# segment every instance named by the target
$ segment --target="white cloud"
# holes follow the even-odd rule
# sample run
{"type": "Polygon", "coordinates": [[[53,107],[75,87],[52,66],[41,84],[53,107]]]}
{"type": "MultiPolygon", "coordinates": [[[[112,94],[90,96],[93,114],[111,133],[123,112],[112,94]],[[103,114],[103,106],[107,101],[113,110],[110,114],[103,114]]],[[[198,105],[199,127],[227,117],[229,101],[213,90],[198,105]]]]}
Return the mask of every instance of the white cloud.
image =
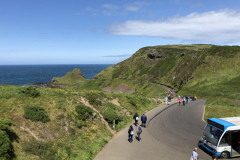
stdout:
{"type": "Polygon", "coordinates": [[[128,11],[137,11],[143,7],[144,6],[150,5],[150,3],[140,2],[135,2],[131,4],[125,6],[125,9],[128,11]]]}
{"type": "Polygon", "coordinates": [[[186,16],[178,16],[172,17],[166,20],[156,21],[145,21],[133,20],[127,21],[123,23],[116,23],[111,25],[109,31],[111,34],[120,35],[131,35],[150,36],[154,36],[173,39],[187,40],[192,41],[211,43],[211,42],[228,43],[240,42],[240,11],[233,10],[227,9],[207,12],[203,13],[193,13],[186,16]]]}
{"type": "Polygon", "coordinates": [[[115,10],[119,8],[118,6],[111,4],[105,4],[101,6],[106,9],[115,10]]]}

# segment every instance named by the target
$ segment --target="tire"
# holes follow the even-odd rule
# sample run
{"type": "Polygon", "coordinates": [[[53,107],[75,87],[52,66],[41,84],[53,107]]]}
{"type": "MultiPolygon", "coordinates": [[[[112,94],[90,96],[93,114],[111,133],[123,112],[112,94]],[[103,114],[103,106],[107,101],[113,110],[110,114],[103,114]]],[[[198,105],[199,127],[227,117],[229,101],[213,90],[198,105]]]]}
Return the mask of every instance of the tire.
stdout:
{"type": "Polygon", "coordinates": [[[229,152],[225,151],[223,152],[222,152],[220,157],[225,159],[226,157],[226,159],[229,158],[229,152]]]}

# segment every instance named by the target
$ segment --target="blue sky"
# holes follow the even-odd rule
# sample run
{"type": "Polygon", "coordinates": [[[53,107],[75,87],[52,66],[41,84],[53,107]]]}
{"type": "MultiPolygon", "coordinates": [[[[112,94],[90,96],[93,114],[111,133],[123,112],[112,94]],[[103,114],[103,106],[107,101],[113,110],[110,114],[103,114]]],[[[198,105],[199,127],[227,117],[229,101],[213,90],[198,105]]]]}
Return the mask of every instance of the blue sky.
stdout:
{"type": "Polygon", "coordinates": [[[149,46],[172,44],[189,44],[202,43],[222,45],[240,45],[240,0],[150,0],[146,1],[136,0],[68,0],[0,0],[0,65],[25,64],[115,64],[129,57],[142,47],[149,46]]]}

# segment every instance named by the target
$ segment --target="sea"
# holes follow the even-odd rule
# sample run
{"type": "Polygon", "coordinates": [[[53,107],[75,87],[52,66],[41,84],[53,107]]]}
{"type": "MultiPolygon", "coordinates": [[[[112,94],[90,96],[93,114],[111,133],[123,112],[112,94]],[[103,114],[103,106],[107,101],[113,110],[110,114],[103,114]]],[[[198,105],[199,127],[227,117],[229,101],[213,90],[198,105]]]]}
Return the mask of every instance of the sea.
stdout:
{"type": "Polygon", "coordinates": [[[67,72],[72,71],[76,68],[80,69],[83,74],[85,78],[90,79],[108,67],[114,65],[114,64],[74,64],[65,65],[67,64],[61,65],[0,65],[0,84],[3,85],[14,85],[21,86],[28,85],[36,83],[42,83],[51,82],[52,78],[55,77],[63,77],[67,72]]]}

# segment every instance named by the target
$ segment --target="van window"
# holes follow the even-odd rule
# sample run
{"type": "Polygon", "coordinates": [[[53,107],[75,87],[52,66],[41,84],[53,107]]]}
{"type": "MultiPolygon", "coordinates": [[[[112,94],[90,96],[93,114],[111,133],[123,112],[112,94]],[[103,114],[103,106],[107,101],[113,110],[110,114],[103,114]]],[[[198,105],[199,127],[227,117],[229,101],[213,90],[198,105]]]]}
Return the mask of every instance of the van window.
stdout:
{"type": "Polygon", "coordinates": [[[230,131],[229,131],[225,132],[225,133],[220,141],[219,145],[220,147],[225,146],[230,146],[231,142],[230,144],[230,134],[231,136],[230,131]]]}

